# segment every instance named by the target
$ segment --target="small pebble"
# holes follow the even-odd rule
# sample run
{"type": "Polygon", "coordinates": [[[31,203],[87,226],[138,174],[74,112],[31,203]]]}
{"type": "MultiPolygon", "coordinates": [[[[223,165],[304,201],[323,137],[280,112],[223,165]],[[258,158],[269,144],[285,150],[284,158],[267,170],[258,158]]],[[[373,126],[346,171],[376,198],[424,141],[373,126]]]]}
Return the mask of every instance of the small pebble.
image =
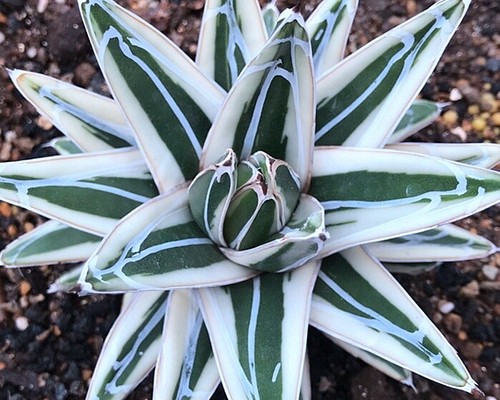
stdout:
{"type": "Polygon", "coordinates": [[[447,301],[441,301],[439,305],[439,311],[443,314],[449,314],[455,307],[454,303],[447,301]]]}
{"type": "Polygon", "coordinates": [[[26,296],[31,290],[31,284],[27,281],[22,281],[19,286],[19,292],[21,296],[26,296]]]}
{"type": "Polygon", "coordinates": [[[455,126],[458,120],[458,113],[454,110],[448,110],[441,117],[444,124],[448,126],[455,126]]]}
{"type": "Polygon", "coordinates": [[[491,122],[492,122],[494,126],[500,126],[500,112],[495,112],[495,113],[491,115],[491,122]]]}
{"type": "Polygon", "coordinates": [[[472,122],[472,129],[477,132],[483,132],[487,125],[487,122],[485,118],[479,117],[477,118],[475,118],[472,122]]]}
{"type": "Polygon", "coordinates": [[[478,114],[480,113],[480,109],[479,105],[475,104],[473,104],[469,106],[467,110],[469,114],[474,115],[478,114]]]}
{"type": "Polygon", "coordinates": [[[29,322],[27,318],[23,316],[19,317],[18,316],[15,320],[15,325],[18,330],[23,331],[27,329],[29,325],[29,322]]]}
{"type": "Polygon", "coordinates": [[[476,280],[473,280],[459,290],[459,294],[463,296],[463,297],[467,297],[470,298],[478,296],[480,291],[479,284],[476,280]]]}
{"type": "Polygon", "coordinates": [[[486,278],[492,281],[494,281],[496,278],[498,274],[499,269],[495,266],[491,265],[485,265],[482,267],[482,271],[486,278]]]}
{"type": "Polygon", "coordinates": [[[449,313],[451,314],[446,315],[443,321],[444,325],[449,332],[457,334],[461,330],[463,321],[461,316],[457,314],[453,313],[449,313]]]}

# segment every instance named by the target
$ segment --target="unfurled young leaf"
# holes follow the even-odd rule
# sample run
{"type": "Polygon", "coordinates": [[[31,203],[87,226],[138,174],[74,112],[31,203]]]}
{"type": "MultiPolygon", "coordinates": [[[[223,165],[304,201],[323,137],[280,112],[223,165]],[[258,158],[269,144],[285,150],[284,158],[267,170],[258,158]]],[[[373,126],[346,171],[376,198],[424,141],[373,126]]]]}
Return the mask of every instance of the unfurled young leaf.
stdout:
{"type": "Polygon", "coordinates": [[[302,24],[302,16],[289,12],[284,16],[274,34],[259,54],[243,71],[225,101],[218,116],[215,120],[205,144],[201,165],[205,167],[218,161],[227,148],[232,148],[240,160],[245,160],[258,151],[263,151],[275,158],[286,161],[300,177],[302,190],[307,186],[312,153],[312,134],[314,126],[314,106],[315,96],[310,46],[307,34],[302,24]]]}

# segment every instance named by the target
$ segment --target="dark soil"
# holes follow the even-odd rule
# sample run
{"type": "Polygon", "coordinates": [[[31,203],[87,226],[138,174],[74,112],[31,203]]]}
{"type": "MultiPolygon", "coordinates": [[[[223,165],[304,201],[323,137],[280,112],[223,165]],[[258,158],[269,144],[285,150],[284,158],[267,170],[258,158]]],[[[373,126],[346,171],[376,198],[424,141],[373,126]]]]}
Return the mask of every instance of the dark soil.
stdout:
{"type": "MultiPolygon", "coordinates": [[[[120,296],[81,297],[63,294],[46,294],[47,287],[67,266],[45,266],[38,268],[0,269],[0,400],[83,399],[103,341],[119,310],[120,296]]],[[[418,140],[448,142],[499,141],[499,73],[500,14],[497,0],[481,0],[474,3],[422,96],[429,99],[453,102],[448,113],[430,128],[418,135],[418,140]]],[[[415,277],[399,276],[401,282],[457,349],[470,371],[490,400],[500,399],[500,254],[481,260],[443,265],[438,271],[415,277]],[[447,301],[455,306],[451,312],[441,313],[447,301]]],[[[45,73],[106,94],[106,88],[93,56],[73,0],[1,0],[0,5],[0,63],[8,68],[19,68],[45,73]]],[[[425,400],[471,399],[469,395],[433,383],[418,377],[414,379],[417,392],[387,378],[336,347],[316,331],[311,330],[309,354],[311,362],[314,399],[356,400],[360,399],[425,400]]],[[[0,162],[43,156],[48,153],[42,144],[60,134],[16,93],[4,69],[0,69],[0,162]]],[[[121,0],[122,4],[153,23],[192,56],[196,50],[196,43],[203,6],[203,0],[121,0]]],[[[348,51],[353,51],[374,37],[431,4],[431,0],[362,0],[348,51]]],[[[40,217],[0,202],[0,247],[42,222],[40,217]]],[[[500,218],[498,206],[460,223],[464,227],[481,234],[500,246],[500,218]]],[[[129,399],[151,399],[152,384],[148,378],[129,399]]],[[[302,1],[303,11],[310,12],[312,2],[302,1]]],[[[225,398],[220,389],[215,397],[225,398]]]]}

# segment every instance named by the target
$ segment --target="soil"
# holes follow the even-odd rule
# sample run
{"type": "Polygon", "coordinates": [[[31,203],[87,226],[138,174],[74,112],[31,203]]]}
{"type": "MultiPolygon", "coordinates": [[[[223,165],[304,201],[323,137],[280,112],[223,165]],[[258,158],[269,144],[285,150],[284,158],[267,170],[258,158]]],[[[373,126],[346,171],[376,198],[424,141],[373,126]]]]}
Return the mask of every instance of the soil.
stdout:
{"type": "MultiPolygon", "coordinates": [[[[120,296],[99,296],[79,297],[75,295],[45,293],[48,287],[68,265],[16,269],[0,269],[0,400],[83,399],[103,341],[119,310],[120,296]]],[[[437,122],[416,137],[422,141],[457,142],[499,141],[499,100],[500,79],[499,35],[500,16],[498,0],[475,1],[431,79],[422,92],[424,98],[441,101],[452,101],[448,112],[437,122]]],[[[444,265],[436,271],[415,277],[397,276],[400,281],[456,348],[475,379],[490,400],[500,399],[500,254],[485,259],[444,265]]],[[[89,46],[74,0],[1,0],[0,5],[0,63],[9,69],[18,68],[45,73],[106,94],[106,87],[89,46]]],[[[313,399],[356,400],[360,399],[415,400],[472,399],[470,395],[438,385],[416,376],[414,382],[416,390],[393,381],[336,347],[311,328],[309,352],[312,369],[313,399]]],[[[5,69],[0,69],[0,162],[44,156],[50,153],[42,144],[60,134],[16,92],[9,80],[5,69]]],[[[155,25],[191,56],[195,53],[203,0],[121,0],[120,2],[155,25]]],[[[350,52],[431,4],[431,0],[362,0],[348,48],[350,52]]],[[[0,247],[42,222],[41,217],[0,202],[0,247]]],[[[498,206],[463,221],[459,225],[481,234],[500,246],[500,216],[498,206]]],[[[152,381],[150,376],[128,399],[151,399],[152,381]]],[[[300,5],[305,13],[310,12],[314,1],[302,1],[300,5]]],[[[224,399],[223,391],[219,389],[215,398],[224,399]]]]}

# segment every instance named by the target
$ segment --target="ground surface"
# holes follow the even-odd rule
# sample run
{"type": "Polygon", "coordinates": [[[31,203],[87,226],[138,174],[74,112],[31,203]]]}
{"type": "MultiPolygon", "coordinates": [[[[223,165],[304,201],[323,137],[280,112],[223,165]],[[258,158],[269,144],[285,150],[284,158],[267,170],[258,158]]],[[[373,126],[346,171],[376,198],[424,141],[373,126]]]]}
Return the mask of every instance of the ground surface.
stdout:
{"type": "MultiPolygon", "coordinates": [[[[46,294],[47,287],[66,266],[0,270],[0,400],[82,399],[104,338],[118,312],[120,301],[119,296],[88,297],[60,294],[46,294]]],[[[500,399],[500,275],[498,271],[500,258],[498,254],[482,260],[444,265],[437,271],[417,277],[400,277],[401,282],[457,349],[474,377],[491,400],[500,399]],[[452,303],[454,309],[446,313],[440,311],[451,307],[445,303],[452,303]]],[[[423,97],[441,101],[453,100],[450,110],[439,122],[418,136],[418,140],[455,142],[468,141],[498,141],[500,114],[496,114],[498,103],[500,57],[498,52],[500,17],[497,0],[481,0],[475,2],[428,85],[424,88],[423,97]]],[[[42,72],[100,92],[107,91],[92,55],[73,0],[1,0],[0,5],[0,63],[9,68],[18,68],[42,72]]],[[[472,398],[467,395],[429,382],[422,378],[414,377],[418,393],[385,377],[337,348],[315,331],[311,331],[310,353],[314,399],[356,400],[360,399],[387,400],[415,399],[442,400],[472,398]]],[[[0,162],[46,155],[47,151],[41,144],[58,135],[57,131],[20,98],[8,80],[6,70],[0,69],[0,162]]],[[[196,51],[196,41],[203,4],[201,0],[162,1],[122,0],[121,3],[152,22],[191,55],[196,51]]],[[[353,51],[379,33],[388,29],[429,5],[433,1],[395,0],[362,1],[349,47],[353,51]]],[[[0,202],[0,247],[41,222],[41,218],[0,202]]],[[[460,223],[466,227],[481,234],[500,245],[500,216],[497,207],[460,223]]],[[[147,379],[129,399],[151,399],[151,379],[147,379]]],[[[305,12],[310,11],[310,3],[302,2],[305,12]]],[[[220,389],[216,398],[224,398],[220,389]]]]}

